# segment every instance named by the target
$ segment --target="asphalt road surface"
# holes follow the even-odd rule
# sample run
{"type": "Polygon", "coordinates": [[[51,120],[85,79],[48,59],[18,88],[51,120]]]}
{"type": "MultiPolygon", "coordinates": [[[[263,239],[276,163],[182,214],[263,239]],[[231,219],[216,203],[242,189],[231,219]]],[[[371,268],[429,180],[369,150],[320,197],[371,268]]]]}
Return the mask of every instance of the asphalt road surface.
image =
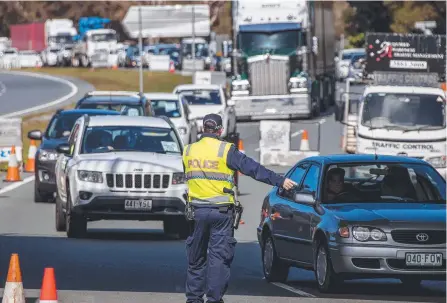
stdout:
{"type": "Polygon", "coordinates": [[[94,89],[94,87],[88,83],[74,78],[64,77],[55,78],[44,74],[34,74],[26,72],[8,71],[0,71],[0,116],[8,115],[19,116],[46,111],[53,108],[60,107],[65,104],[78,100],[86,92],[94,89]]]}
{"type": "MultiPolygon", "coordinates": [[[[165,237],[161,232],[162,224],[157,222],[118,222],[114,221],[89,223],[89,235],[87,239],[67,239],[64,233],[56,232],[54,226],[54,203],[37,204],[33,202],[33,182],[25,178],[30,175],[21,174],[28,182],[8,191],[7,184],[0,184],[0,252],[0,282],[3,287],[5,282],[11,253],[19,253],[24,285],[29,302],[35,302],[39,295],[44,267],[55,267],[60,303],[72,303],[173,302],[185,302],[184,291],[186,263],[184,241],[165,237]]],[[[254,181],[247,177],[240,177],[241,201],[245,205],[244,218],[245,222],[235,234],[238,242],[236,254],[232,269],[231,283],[224,301],[237,303],[290,302],[445,302],[445,282],[425,282],[421,290],[404,288],[397,280],[361,280],[348,282],[336,294],[322,295],[317,291],[313,272],[293,269],[286,284],[269,284],[263,280],[260,249],[256,239],[256,227],[259,221],[262,199],[271,187],[254,181]]],[[[329,112],[316,120],[321,123],[321,154],[340,153],[341,127],[329,112]]],[[[258,160],[259,135],[258,123],[238,124],[246,153],[258,160]]],[[[316,125],[294,120],[291,133],[304,129],[308,130],[311,149],[317,149],[316,125]]],[[[292,137],[292,149],[299,147],[300,135],[292,137]]],[[[272,168],[283,173],[287,168],[272,168]]]]}

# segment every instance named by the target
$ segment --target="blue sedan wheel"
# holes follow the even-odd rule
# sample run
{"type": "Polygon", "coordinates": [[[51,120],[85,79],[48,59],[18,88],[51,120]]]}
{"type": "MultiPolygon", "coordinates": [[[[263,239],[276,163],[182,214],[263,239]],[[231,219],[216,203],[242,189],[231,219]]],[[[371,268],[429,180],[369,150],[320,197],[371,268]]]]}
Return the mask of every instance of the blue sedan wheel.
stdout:
{"type": "Polygon", "coordinates": [[[268,282],[285,282],[288,276],[290,265],[285,262],[278,257],[273,240],[272,235],[268,234],[265,239],[262,252],[263,269],[265,278],[268,282]]]}
{"type": "Polygon", "coordinates": [[[326,243],[323,241],[318,241],[316,244],[317,250],[316,250],[314,270],[315,268],[315,274],[319,291],[324,293],[332,291],[337,284],[343,281],[334,271],[332,265],[331,259],[328,251],[326,243]]]}

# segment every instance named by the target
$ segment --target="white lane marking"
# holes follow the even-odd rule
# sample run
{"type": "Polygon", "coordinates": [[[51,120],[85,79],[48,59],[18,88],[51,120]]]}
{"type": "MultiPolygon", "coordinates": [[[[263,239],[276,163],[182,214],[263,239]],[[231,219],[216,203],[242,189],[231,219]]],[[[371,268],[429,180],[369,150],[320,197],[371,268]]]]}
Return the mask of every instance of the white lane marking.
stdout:
{"type": "Polygon", "coordinates": [[[292,292],[299,295],[306,297],[315,298],[315,296],[311,294],[295,288],[285,284],[277,282],[270,283],[276,286],[292,292]]]}
{"type": "Polygon", "coordinates": [[[295,137],[303,133],[304,130],[300,130],[291,134],[291,137],[295,137]]]}
{"type": "Polygon", "coordinates": [[[34,175],[26,178],[21,181],[16,182],[9,185],[0,190],[0,195],[1,195],[8,192],[13,190],[34,180],[35,178],[35,176],[34,175]]]}
{"type": "MultiPolygon", "coordinates": [[[[299,130],[299,131],[292,133],[291,135],[292,139],[294,137],[296,137],[303,133],[304,130],[299,130]]],[[[326,119],[324,118],[316,122],[320,125],[321,125],[326,122],[326,119]]]]}
{"type": "Polygon", "coordinates": [[[261,150],[262,149],[259,147],[254,150],[257,152],[261,150]]]}
{"type": "Polygon", "coordinates": [[[1,96],[6,93],[7,88],[6,87],[4,83],[0,81],[0,96],[1,96]]]}
{"type": "Polygon", "coordinates": [[[65,84],[71,88],[71,92],[68,94],[62,97],[44,104],[29,108],[24,110],[18,111],[4,115],[1,115],[0,118],[8,118],[22,115],[26,114],[49,107],[59,104],[66,101],[78,93],[78,88],[70,81],[52,76],[41,74],[36,74],[28,72],[19,72],[13,71],[15,72],[4,72],[7,73],[16,74],[26,76],[38,78],[43,78],[48,80],[65,84]]]}

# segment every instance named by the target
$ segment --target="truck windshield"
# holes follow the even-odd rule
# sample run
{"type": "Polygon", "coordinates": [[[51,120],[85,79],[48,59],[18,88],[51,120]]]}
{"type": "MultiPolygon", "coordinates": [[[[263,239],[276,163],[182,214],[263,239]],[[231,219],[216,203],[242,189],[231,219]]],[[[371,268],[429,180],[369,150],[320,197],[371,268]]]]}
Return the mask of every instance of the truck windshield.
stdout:
{"type": "Polygon", "coordinates": [[[116,35],[112,33],[108,33],[106,34],[94,34],[91,36],[91,40],[95,42],[103,42],[116,40],[116,35]]]}
{"type": "Polygon", "coordinates": [[[255,51],[272,50],[295,49],[300,46],[305,45],[304,40],[302,36],[300,31],[291,30],[289,31],[285,31],[269,33],[251,32],[244,32],[240,33],[240,44],[242,51],[247,53],[255,51]],[[300,40],[304,42],[300,44],[300,40]]]}
{"type": "Polygon", "coordinates": [[[155,99],[151,99],[151,105],[153,106],[154,110],[156,116],[166,116],[170,118],[176,118],[181,117],[181,114],[178,100],[169,100],[155,99]]]}
{"type": "MultiPolygon", "coordinates": [[[[204,43],[195,43],[196,55],[196,57],[199,57],[208,56],[208,49],[206,44],[204,43]]],[[[184,43],[182,46],[182,51],[183,55],[192,55],[192,43],[184,43]]]]}
{"type": "Polygon", "coordinates": [[[73,41],[73,37],[69,35],[60,35],[56,36],[52,36],[48,38],[49,42],[56,43],[61,43],[59,44],[68,43],[72,43],[73,41]]]}
{"type": "Polygon", "coordinates": [[[353,57],[365,57],[366,55],[366,53],[364,52],[346,52],[342,54],[342,60],[352,60],[353,57]]]}
{"type": "Polygon", "coordinates": [[[193,106],[196,105],[218,105],[222,104],[221,102],[221,98],[219,90],[181,90],[179,93],[185,98],[189,105],[193,106]]]}
{"type": "Polygon", "coordinates": [[[422,127],[425,129],[440,129],[445,128],[445,97],[432,94],[405,94],[383,93],[371,93],[366,96],[362,111],[362,125],[368,127],[394,129],[416,130],[422,127]]]}

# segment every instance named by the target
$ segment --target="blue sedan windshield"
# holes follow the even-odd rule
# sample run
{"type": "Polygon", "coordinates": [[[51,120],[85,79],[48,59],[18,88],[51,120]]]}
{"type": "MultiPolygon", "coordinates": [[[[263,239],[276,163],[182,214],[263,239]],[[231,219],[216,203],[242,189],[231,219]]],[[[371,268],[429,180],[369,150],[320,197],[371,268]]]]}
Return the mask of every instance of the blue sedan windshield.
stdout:
{"type": "Polygon", "coordinates": [[[347,164],[331,165],[325,175],[323,191],[323,199],[324,203],[345,203],[349,202],[356,203],[382,202],[423,203],[446,203],[446,182],[436,171],[433,167],[423,164],[391,163],[379,163],[375,164],[347,164]]]}

